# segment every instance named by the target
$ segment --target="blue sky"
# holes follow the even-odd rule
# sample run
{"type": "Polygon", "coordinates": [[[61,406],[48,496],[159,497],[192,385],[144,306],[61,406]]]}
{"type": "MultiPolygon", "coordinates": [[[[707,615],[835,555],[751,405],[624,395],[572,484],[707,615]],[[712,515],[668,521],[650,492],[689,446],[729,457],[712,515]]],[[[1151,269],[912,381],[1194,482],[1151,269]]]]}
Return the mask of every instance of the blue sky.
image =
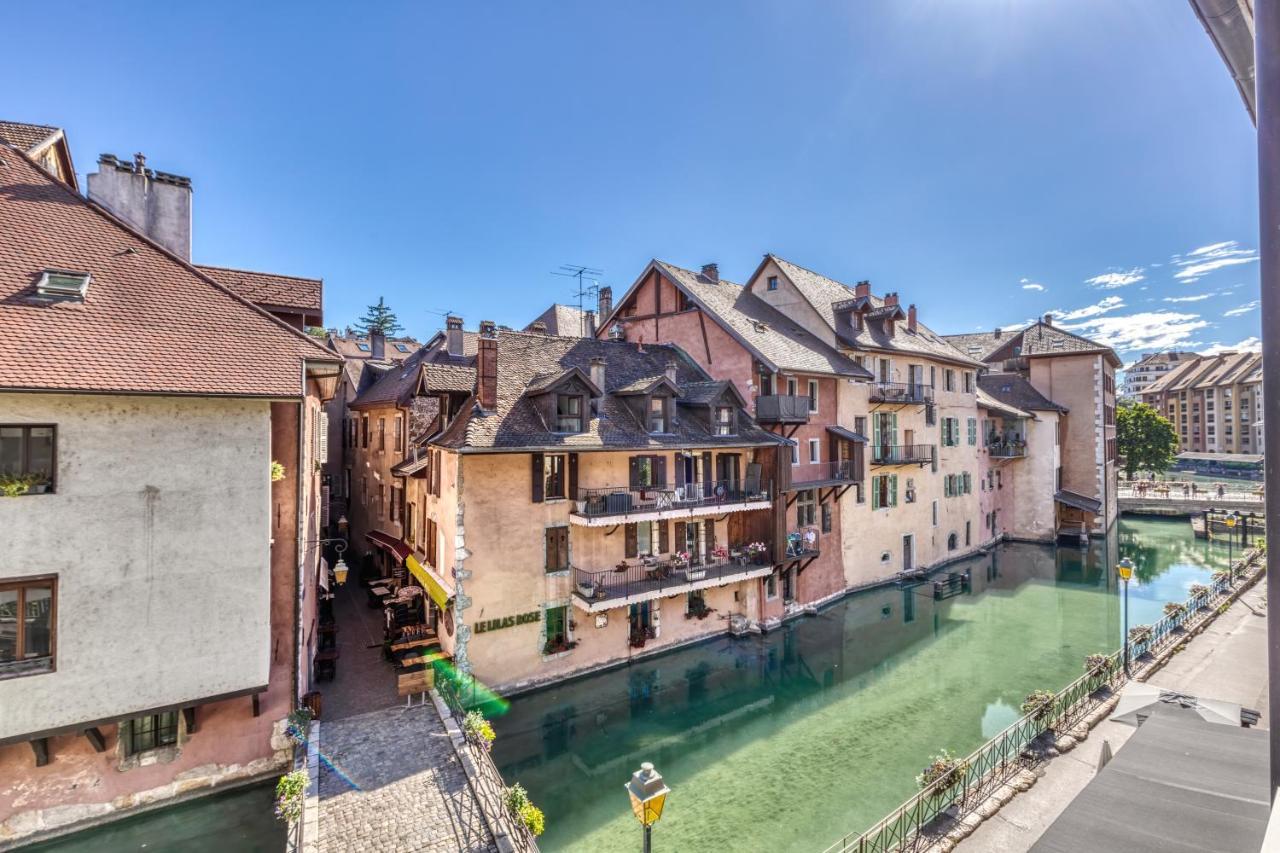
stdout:
{"type": "MultiPolygon", "coordinates": [[[[324,277],[328,324],[343,326],[383,294],[412,333],[424,336],[442,324],[438,310],[522,327],[552,301],[571,302],[572,282],[549,274],[564,262],[596,266],[619,292],[656,256],[688,267],[718,261],[723,276],[741,282],[769,250],[847,282],[865,279],[920,306],[921,319],[942,333],[1011,325],[1052,310],[1065,322],[1122,348],[1230,346],[1259,334],[1255,134],[1228,73],[1185,0],[898,0],[808,3],[780,2],[270,4],[77,3],[56,17],[62,50],[52,62],[45,37],[7,43],[7,66],[31,71],[5,93],[2,118],[64,126],[80,172],[92,171],[99,152],[147,152],[149,165],[194,178],[196,261],[324,277]]],[[[7,11],[11,32],[48,31],[48,11],[28,5],[7,11]]]]}

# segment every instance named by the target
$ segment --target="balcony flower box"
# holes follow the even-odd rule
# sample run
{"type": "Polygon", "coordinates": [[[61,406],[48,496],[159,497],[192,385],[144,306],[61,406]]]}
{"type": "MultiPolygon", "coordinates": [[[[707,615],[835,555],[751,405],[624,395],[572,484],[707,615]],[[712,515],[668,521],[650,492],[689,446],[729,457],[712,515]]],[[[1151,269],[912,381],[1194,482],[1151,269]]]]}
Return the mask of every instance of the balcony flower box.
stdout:
{"type": "Polygon", "coordinates": [[[683,574],[688,581],[699,581],[706,577],[706,568],[701,566],[694,567],[690,566],[683,569],[683,574]]]}
{"type": "Polygon", "coordinates": [[[594,582],[587,581],[577,583],[577,589],[582,598],[591,599],[595,597],[598,588],[594,582]]]}

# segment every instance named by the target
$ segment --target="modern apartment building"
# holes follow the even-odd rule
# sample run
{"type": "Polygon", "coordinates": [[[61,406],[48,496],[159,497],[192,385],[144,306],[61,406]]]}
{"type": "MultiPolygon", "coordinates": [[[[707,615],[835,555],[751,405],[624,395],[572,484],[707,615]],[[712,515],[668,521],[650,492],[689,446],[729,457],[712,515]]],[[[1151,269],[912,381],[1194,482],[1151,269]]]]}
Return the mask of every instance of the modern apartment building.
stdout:
{"type": "Polygon", "coordinates": [[[1262,354],[1251,352],[1225,352],[1211,356],[1197,356],[1186,360],[1145,389],[1141,396],[1142,401],[1154,407],[1173,424],[1178,434],[1180,451],[1197,453],[1258,454],[1263,452],[1261,421],[1263,415],[1262,354]]]}
{"type": "Polygon", "coordinates": [[[229,279],[189,262],[189,180],[148,169],[139,155],[129,167],[104,156],[84,198],[68,175],[19,147],[0,142],[0,480],[10,497],[0,497],[0,525],[6,532],[0,593],[0,845],[118,814],[162,800],[279,773],[293,755],[280,724],[306,689],[319,565],[316,461],[323,456],[321,401],[333,392],[339,364],[318,342],[297,330],[297,317],[319,318],[319,291],[300,279],[237,273],[229,279]],[[266,287],[295,288],[302,295],[257,303],[266,287]]]}
{"type": "Polygon", "coordinates": [[[1154,383],[1171,371],[1176,369],[1185,363],[1200,358],[1197,354],[1190,352],[1168,351],[1144,354],[1135,364],[1125,369],[1122,390],[1122,396],[1133,399],[1139,399],[1142,393],[1154,383]]]}

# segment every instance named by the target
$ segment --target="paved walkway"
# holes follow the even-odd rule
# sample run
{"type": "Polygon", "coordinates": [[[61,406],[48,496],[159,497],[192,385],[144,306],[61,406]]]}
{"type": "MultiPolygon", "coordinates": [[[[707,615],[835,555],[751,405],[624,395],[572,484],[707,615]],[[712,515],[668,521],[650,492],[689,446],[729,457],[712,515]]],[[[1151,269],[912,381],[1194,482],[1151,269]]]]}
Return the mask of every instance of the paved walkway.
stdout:
{"type": "Polygon", "coordinates": [[[358,851],[425,851],[448,853],[497,850],[453,747],[434,707],[430,703],[407,708],[401,706],[322,722],[320,739],[321,765],[319,776],[319,853],[358,851]]]}
{"type": "MultiPolygon", "coordinates": [[[[1267,716],[1267,671],[1265,577],[1148,680],[1153,685],[1204,697],[1230,701],[1263,712],[1259,728],[1270,728],[1267,716]]],[[[1041,779],[1027,792],[1018,795],[956,847],[964,853],[1027,851],[1081,790],[1094,778],[1103,742],[1109,742],[1113,751],[1118,750],[1137,729],[1128,725],[1103,720],[1077,748],[1049,762],[1041,779]]]]}
{"type": "Polygon", "coordinates": [[[404,700],[398,697],[395,669],[382,655],[383,627],[384,614],[381,608],[369,608],[363,586],[355,579],[357,572],[352,570],[351,577],[345,585],[337,587],[333,614],[339,627],[338,644],[339,654],[335,680],[319,682],[314,687],[322,692],[322,721],[329,722],[374,710],[384,709],[404,704],[404,700]]]}

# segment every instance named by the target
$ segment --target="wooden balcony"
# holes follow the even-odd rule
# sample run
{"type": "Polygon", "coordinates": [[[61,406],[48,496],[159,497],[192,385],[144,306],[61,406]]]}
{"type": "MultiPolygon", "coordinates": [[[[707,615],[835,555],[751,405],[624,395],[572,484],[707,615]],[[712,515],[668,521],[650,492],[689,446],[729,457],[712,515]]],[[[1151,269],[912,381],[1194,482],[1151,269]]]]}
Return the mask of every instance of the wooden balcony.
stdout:
{"type": "Polygon", "coordinates": [[[772,484],[722,480],[669,486],[664,485],[641,488],[626,486],[580,489],[577,507],[570,515],[571,523],[586,526],[605,526],[650,520],[675,519],[768,509],[772,506],[772,484]]]}
{"type": "Polygon", "coordinates": [[[841,461],[797,464],[791,467],[791,490],[817,488],[829,486],[853,485],[863,480],[863,466],[857,461],[851,459],[841,461]]]}
{"type": "Polygon", "coordinates": [[[786,395],[763,395],[756,398],[756,419],[758,423],[781,424],[804,424],[808,422],[810,413],[810,398],[806,396],[786,395]]]}
{"type": "Polygon", "coordinates": [[[903,383],[880,381],[872,384],[869,396],[869,401],[877,403],[919,404],[931,403],[933,399],[933,385],[918,383],[903,383]]]}

